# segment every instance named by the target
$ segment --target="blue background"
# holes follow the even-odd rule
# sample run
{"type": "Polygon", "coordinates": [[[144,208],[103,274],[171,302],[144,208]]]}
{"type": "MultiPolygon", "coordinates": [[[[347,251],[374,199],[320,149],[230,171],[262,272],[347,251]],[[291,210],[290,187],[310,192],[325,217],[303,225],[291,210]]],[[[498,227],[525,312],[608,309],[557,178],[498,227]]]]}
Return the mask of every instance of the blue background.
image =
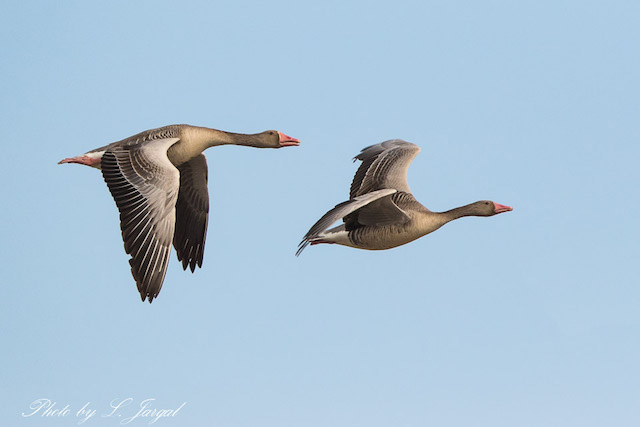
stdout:
{"type": "MultiPolygon", "coordinates": [[[[143,399],[155,398],[154,408],[182,408],[175,417],[157,421],[156,425],[197,426],[637,426],[640,422],[640,293],[637,276],[640,201],[638,159],[640,3],[633,1],[327,1],[319,2],[284,1],[178,2],[2,1],[0,30],[0,121],[2,132],[1,288],[0,417],[5,425],[40,426],[77,425],[76,411],[89,401],[98,414],[83,425],[118,425],[120,419],[102,417],[113,400],[134,399],[122,416],[134,415],[143,399]],[[56,162],[148,129],[176,122],[247,133],[276,129],[302,140],[302,146],[275,151],[221,146],[207,151],[212,208],[203,269],[186,274],[173,256],[160,297],[151,305],[141,303],[124,253],[116,208],[98,170],[56,162]],[[513,206],[515,211],[490,218],[465,218],[413,243],[389,251],[373,252],[327,245],[308,248],[298,259],[293,255],[302,236],[323,213],[345,199],[356,166],[350,160],[364,146],[399,137],[423,147],[408,173],[415,198],[436,212],[485,198],[513,206]],[[68,417],[21,416],[40,397],[72,409],[68,417]]],[[[145,425],[151,420],[137,418],[129,425],[145,425]]]]}

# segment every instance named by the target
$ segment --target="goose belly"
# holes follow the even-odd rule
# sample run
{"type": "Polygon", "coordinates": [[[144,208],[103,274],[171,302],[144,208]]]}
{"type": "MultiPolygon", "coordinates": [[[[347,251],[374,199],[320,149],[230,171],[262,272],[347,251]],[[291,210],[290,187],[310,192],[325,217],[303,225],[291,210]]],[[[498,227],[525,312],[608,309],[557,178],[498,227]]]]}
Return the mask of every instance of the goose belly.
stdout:
{"type": "Polygon", "coordinates": [[[374,227],[362,227],[349,232],[349,239],[352,244],[351,246],[363,249],[374,250],[382,250],[389,249],[403,245],[413,241],[427,234],[412,227],[401,226],[393,225],[394,226],[374,227]]]}

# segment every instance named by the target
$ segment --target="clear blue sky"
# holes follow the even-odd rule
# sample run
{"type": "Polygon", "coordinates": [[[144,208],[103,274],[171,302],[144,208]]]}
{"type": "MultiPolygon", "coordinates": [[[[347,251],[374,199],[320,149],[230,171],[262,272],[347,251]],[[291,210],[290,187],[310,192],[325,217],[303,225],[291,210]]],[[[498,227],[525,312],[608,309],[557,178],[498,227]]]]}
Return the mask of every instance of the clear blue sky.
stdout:
{"type": "MultiPolygon", "coordinates": [[[[143,399],[155,398],[154,408],[182,408],[175,417],[159,420],[155,426],[369,426],[636,426],[640,424],[640,296],[637,271],[639,228],[640,4],[634,1],[437,1],[341,2],[3,1],[1,6],[0,119],[3,134],[1,288],[0,423],[17,426],[70,426],[78,423],[75,413],[88,402],[98,414],[83,425],[118,426],[121,419],[104,417],[112,400],[134,399],[122,417],[134,415],[143,399]],[[211,213],[203,270],[184,273],[173,254],[162,292],[152,305],[140,302],[120,236],[117,209],[98,170],[56,162],[153,127],[182,122],[248,134],[274,128],[302,140],[301,147],[270,151],[225,146],[209,150],[211,213]],[[432,210],[444,210],[484,198],[514,206],[514,212],[490,218],[463,218],[414,243],[388,251],[372,252],[326,245],[308,248],[299,259],[293,255],[302,236],[324,212],[345,199],[356,166],[350,160],[364,146],[399,137],[423,147],[408,173],[414,196],[432,210]],[[73,412],[63,418],[22,417],[33,400],[46,397],[73,412]]],[[[147,425],[149,419],[137,418],[128,425],[147,425]]]]}

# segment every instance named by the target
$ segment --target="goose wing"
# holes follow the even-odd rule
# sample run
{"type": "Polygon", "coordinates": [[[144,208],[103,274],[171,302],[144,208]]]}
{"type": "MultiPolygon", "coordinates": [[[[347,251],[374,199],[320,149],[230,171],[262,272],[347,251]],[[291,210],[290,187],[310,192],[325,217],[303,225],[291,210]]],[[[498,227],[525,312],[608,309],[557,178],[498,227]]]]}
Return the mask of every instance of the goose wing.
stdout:
{"type": "Polygon", "coordinates": [[[209,197],[207,185],[208,172],[206,158],[203,153],[178,167],[180,174],[180,186],[176,206],[176,227],[173,242],[179,260],[186,271],[188,265],[193,273],[196,264],[201,268],[203,257],[204,247],[207,229],[209,206],[209,197]]]}
{"type": "Polygon", "coordinates": [[[417,145],[398,139],[387,141],[364,148],[354,159],[363,161],[355,175],[350,188],[350,199],[377,190],[385,188],[392,188],[400,192],[410,193],[406,175],[412,161],[421,150],[417,145]]]}
{"type": "Polygon", "coordinates": [[[375,201],[397,192],[395,189],[382,189],[358,196],[348,201],[338,204],[319,219],[310,229],[306,234],[300,244],[295,256],[298,256],[311,241],[316,238],[332,224],[359,209],[375,201]]]}
{"type": "Polygon", "coordinates": [[[143,301],[148,298],[150,303],[159,293],[166,273],[176,221],[176,202],[178,198],[180,179],[180,173],[167,157],[167,149],[177,142],[180,138],[163,138],[134,145],[110,147],[106,150],[101,161],[102,174],[120,212],[121,229],[126,253],[131,255],[130,264],[132,273],[143,301]]]}
{"type": "Polygon", "coordinates": [[[382,227],[394,224],[402,224],[412,220],[408,214],[401,206],[405,205],[404,201],[408,198],[415,200],[410,193],[396,192],[387,197],[383,197],[375,200],[368,204],[350,213],[343,218],[347,232],[363,226],[382,227]]]}

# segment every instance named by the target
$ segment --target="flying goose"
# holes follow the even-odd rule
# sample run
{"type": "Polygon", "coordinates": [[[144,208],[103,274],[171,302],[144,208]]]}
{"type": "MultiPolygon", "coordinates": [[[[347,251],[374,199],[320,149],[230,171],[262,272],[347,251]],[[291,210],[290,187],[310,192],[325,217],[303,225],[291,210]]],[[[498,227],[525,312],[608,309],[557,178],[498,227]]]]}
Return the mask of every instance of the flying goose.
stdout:
{"type": "Polygon", "coordinates": [[[364,148],[354,159],[362,161],[353,179],[350,189],[350,199],[337,205],[329,211],[312,226],[299,245],[296,255],[300,255],[307,246],[324,243],[348,246],[361,249],[376,250],[390,249],[410,242],[434,231],[450,221],[466,216],[492,216],[503,212],[512,211],[511,207],[488,201],[480,201],[444,212],[432,212],[417,201],[411,193],[406,178],[407,172],[411,162],[421,150],[417,145],[398,139],[394,139],[364,148]],[[344,223],[328,230],[326,229],[341,218],[344,223]]]}
{"type": "Polygon", "coordinates": [[[262,148],[276,148],[299,145],[301,141],[274,130],[251,135],[226,132],[209,128],[186,125],[172,125],[145,131],[130,137],[90,151],[82,155],[64,159],[58,163],[76,163],[100,169],[119,210],[125,252],[131,256],[129,263],[142,300],[148,299],[150,304],[160,291],[167,269],[172,242],[185,271],[188,265],[193,273],[196,265],[202,266],[203,254],[208,220],[209,200],[207,185],[207,164],[203,151],[210,147],[229,144],[262,148]]]}

